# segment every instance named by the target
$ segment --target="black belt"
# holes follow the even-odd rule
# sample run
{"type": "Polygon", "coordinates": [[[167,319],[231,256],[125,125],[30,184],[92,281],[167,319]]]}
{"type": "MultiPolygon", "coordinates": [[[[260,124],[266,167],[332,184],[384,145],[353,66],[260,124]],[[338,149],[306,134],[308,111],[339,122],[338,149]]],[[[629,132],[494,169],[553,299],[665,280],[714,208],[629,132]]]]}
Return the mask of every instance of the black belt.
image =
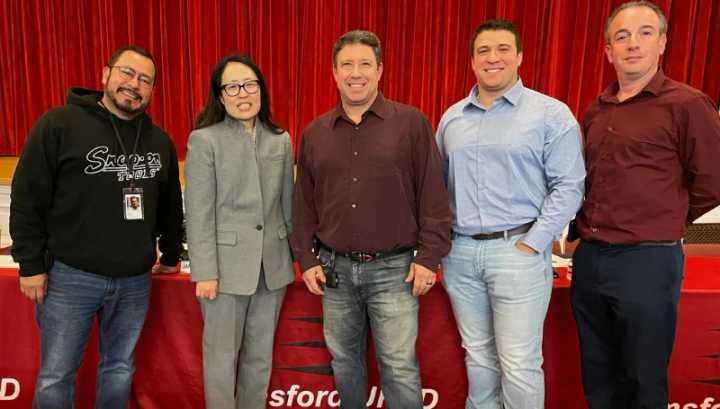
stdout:
{"type": "Polygon", "coordinates": [[[525,233],[530,230],[534,222],[530,222],[523,225],[504,231],[495,232],[491,233],[481,233],[470,236],[476,240],[488,240],[500,238],[511,237],[520,234],[525,233]]]}
{"type": "Polygon", "coordinates": [[[677,240],[671,240],[643,241],[632,243],[611,243],[599,240],[583,240],[583,241],[602,247],[610,247],[619,248],[639,246],[660,246],[671,247],[676,245],[680,242],[677,240]]]}
{"type": "Polygon", "coordinates": [[[376,252],[374,253],[357,251],[345,252],[336,251],[320,242],[320,247],[330,252],[335,252],[336,256],[341,256],[349,259],[353,261],[365,263],[380,259],[402,254],[415,250],[411,247],[403,247],[381,252],[376,252]]]}

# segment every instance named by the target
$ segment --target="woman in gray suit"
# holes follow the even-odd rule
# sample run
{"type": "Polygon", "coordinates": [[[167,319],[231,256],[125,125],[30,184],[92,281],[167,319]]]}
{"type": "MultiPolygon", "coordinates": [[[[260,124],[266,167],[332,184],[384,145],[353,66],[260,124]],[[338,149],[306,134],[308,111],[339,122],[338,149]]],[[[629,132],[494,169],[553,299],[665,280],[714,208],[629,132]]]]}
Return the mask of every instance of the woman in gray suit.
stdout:
{"type": "Polygon", "coordinates": [[[267,391],[270,376],[274,333],[286,286],[295,278],[287,238],[291,230],[291,211],[293,179],[293,161],[289,135],[272,122],[268,91],[263,75],[251,59],[243,55],[230,55],[221,59],[213,69],[208,100],[196,120],[195,127],[189,137],[185,169],[185,199],[190,266],[204,320],[203,343],[203,362],[206,405],[208,409],[223,408],[261,409],[266,407],[267,391]]]}

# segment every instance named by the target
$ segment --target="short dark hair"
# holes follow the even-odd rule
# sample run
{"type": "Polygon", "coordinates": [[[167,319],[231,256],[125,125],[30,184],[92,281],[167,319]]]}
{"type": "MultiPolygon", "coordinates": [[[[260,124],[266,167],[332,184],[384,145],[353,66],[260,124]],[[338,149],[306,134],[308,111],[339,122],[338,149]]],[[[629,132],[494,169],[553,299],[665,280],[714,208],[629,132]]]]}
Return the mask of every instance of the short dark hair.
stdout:
{"type": "Polygon", "coordinates": [[[382,56],[381,43],[377,35],[369,31],[361,30],[355,30],[343,34],[335,43],[332,56],[333,60],[333,67],[337,63],[336,59],[339,52],[344,46],[354,44],[363,44],[371,47],[375,55],[377,64],[380,65],[382,62],[382,56]]]}
{"type": "Polygon", "coordinates": [[[146,49],[142,47],[135,45],[131,44],[120,48],[115,51],[110,57],[107,63],[107,67],[113,67],[117,61],[125,52],[130,51],[138,54],[151,60],[155,69],[155,75],[157,78],[157,67],[154,59],[150,52],[146,49]]]}
{"type": "Polygon", "coordinates": [[[621,4],[613,10],[606,21],[605,30],[605,39],[607,44],[611,44],[611,35],[609,31],[613,19],[622,11],[629,8],[642,7],[646,7],[655,12],[659,20],[659,30],[661,35],[667,33],[667,19],[661,8],[656,4],[650,1],[644,0],[640,0],[638,1],[632,1],[621,4]]]}
{"type": "Polygon", "coordinates": [[[273,122],[270,107],[270,98],[268,89],[263,75],[259,68],[249,56],[237,53],[224,56],[214,67],[211,76],[207,101],[201,112],[197,115],[194,126],[194,130],[206,127],[222,121],[226,115],[226,111],[224,106],[220,101],[222,86],[221,82],[223,73],[227,65],[232,62],[240,63],[250,68],[258,78],[258,82],[260,89],[260,98],[261,102],[260,109],[257,116],[261,123],[268,127],[271,131],[277,134],[279,134],[285,131],[273,122]]]}
{"type": "Polygon", "coordinates": [[[490,19],[479,25],[475,31],[470,41],[470,52],[471,56],[474,55],[475,42],[478,36],[485,31],[508,31],[514,34],[517,52],[522,52],[522,44],[520,32],[512,22],[500,19],[490,19]]]}

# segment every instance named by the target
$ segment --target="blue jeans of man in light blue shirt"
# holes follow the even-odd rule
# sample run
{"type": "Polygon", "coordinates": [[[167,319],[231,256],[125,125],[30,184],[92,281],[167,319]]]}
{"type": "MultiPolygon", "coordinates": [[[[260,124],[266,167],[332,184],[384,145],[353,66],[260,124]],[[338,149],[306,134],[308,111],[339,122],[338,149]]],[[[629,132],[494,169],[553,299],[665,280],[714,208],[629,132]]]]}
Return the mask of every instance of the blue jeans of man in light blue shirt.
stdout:
{"type": "Polygon", "coordinates": [[[74,407],[77,370],[82,360],[91,328],[96,316],[99,323],[99,338],[100,360],[97,372],[96,407],[106,409],[125,409],[127,405],[133,372],[133,352],[144,323],[149,304],[151,277],[149,273],[135,276],[120,278],[111,278],[83,271],[56,261],[48,274],[48,289],[46,299],[36,307],[37,322],[40,330],[41,348],[41,362],[33,402],[33,409],[62,409],[74,407]]]}
{"type": "Polygon", "coordinates": [[[543,325],[550,298],[552,283],[551,252],[547,250],[541,253],[526,253],[516,248],[516,243],[524,238],[524,234],[488,240],[475,240],[471,237],[454,234],[451,253],[443,261],[443,282],[448,292],[466,353],[466,369],[468,374],[469,388],[466,408],[479,409],[524,408],[544,408],[544,381],[542,349],[543,325]]]}
{"type": "MultiPolygon", "coordinates": [[[[339,278],[338,288],[325,288],[323,298],[324,337],[332,358],[332,365],[336,386],[341,398],[342,409],[365,409],[367,398],[367,344],[368,322],[372,333],[380,372],[382,391],[388,407],[395,409],[419,409],[423,407],[420,380],[415,351],[415,346],[418,330],[418,299],[412,295],[412,283],[405,282],[413,255],[411,251],[365,263],[352,261],[347,258],[338,256],[335,260],[335,269],[339,278]]],[[[329,253],[323,248],[320,252],[320,260],[326,262],[329,253]]]]}

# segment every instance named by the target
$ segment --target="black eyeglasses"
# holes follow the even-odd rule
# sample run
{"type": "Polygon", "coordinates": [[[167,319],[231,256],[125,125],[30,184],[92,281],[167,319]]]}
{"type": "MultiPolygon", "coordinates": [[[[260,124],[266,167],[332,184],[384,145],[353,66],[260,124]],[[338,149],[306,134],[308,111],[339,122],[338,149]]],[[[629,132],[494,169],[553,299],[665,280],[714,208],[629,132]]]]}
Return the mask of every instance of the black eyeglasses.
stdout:
{"type": "Polygon", "coordinates": [[[130,67],[126,66],[110,66],[109,69],[116,68],[120,74],[121,78],[127,81],[132,81],[137,75],[139,84],[143,87],[147,88],[151,88],[154,83],[154,79],[144,74],[138,74],[136,70],[130,67]]]}
{"type": "Polygon", "coordinates": [[[220,86],[225,94],[230,97],[234,97],[239,95],[241,90],[244,89],[247,94],[255,94],[259,92],[260,88],[258,80],[250,80],[241,84],[239,83],[228,83],[220,86]]]}

